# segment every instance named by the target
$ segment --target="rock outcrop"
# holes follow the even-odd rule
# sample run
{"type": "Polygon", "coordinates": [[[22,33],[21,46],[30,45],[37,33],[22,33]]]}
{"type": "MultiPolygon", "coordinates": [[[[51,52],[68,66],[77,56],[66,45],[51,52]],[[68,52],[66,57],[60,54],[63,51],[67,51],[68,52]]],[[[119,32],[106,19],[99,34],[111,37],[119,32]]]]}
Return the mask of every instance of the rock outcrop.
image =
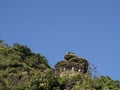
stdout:
{"type": "Polygon", "coordinates": [[[65,61],[60,61],[55,65],[56,73],[61,74],[63,72],[69,71],[73,71],[78,72],[84,74],[87,72],[89,64],[87,60],[82,58],[75,55],[75,53],[69,52],[66,54],[65,53],[64,60],[65,61]]]}

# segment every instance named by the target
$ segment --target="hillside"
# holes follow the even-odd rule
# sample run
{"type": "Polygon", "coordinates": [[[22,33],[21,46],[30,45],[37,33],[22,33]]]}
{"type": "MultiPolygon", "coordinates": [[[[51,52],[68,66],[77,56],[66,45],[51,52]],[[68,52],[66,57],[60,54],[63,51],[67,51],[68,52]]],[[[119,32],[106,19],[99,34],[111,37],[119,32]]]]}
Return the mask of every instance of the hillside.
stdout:
{"type": "Polygon", "coordinates": [[[65,54],[64,59],[63,61],[57,62],[57,65],[56,63],[55,68],[53,68],[48,64],[48,60],[42,55],[41,54],[32,52],[27,46],[18,44],[13,44],[13,46],[9,46],[6,44],[1,40],[0,41],[0,90],[120,90],[120,82],[116,80],[112,80],[109,76],[102,76],[98,77],[98,76],[91,77],[91,73],[93,73],[88,69],[90,69],[88,60],[87,60],[75,55],[74,53],[69,53],[65,54]]]}

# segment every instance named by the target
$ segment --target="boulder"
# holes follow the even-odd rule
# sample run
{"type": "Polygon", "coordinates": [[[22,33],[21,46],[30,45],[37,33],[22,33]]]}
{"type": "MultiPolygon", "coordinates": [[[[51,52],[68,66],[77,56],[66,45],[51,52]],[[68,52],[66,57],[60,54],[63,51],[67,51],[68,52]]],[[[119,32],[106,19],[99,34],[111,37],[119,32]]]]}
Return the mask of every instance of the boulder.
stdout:
{"type": "Polygon", "coordinates": [[[89,64],[87,60],[80,57],[76,55],[74,54],[76,53],[67,52],[69,53],[65,54],[64,59],[63,61],[58,62],[55,66],[57,72],[61,73],[67,71],[73,71],[73,66],[74,68],[74,69],[77,73],[79,70],[79,72],[84,74],[85,73],[87,72],[89,64]]]}

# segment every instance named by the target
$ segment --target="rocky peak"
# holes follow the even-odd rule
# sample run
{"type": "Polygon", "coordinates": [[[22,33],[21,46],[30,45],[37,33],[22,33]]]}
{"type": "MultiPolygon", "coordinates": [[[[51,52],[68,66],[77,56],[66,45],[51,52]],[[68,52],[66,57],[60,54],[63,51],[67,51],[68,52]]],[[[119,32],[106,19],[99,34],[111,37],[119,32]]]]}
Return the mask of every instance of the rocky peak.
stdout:
{"type": "Polygon", "coordinates": [[[78,56],[74,53],[72,52],[67,52],[69,53],[65,54],[64,59],[63,61],[60,61],[55,65],[56,71],[59,75],[60,74],[63,72],[67,72],[65,71],[69,72],[67,71],[72,72],[70,71],[78,72],[83,74],[87,72],[89,64],[87,60],[82,58],[78,56]]]}

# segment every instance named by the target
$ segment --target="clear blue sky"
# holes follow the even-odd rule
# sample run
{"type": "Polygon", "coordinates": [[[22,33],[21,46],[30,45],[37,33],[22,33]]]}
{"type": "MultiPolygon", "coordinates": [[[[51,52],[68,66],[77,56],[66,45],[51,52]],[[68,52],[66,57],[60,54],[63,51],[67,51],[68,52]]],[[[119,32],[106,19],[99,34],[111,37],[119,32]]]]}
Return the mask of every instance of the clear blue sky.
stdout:
{"type": "Polygon", "coordinates": [[[94,64],[98,67],[98,71],[100,75],[108,75],[114,79],[116,79],[120,80],[120,25],[120,0],[0,0],[0,39],[6,40],[4,41],[10,45],[14,43],[19,43],[23,45],[26,45],[31,48],[32,51],[41,53],[46,56],[49,61],[49,64],[53,65],[59,60],[63,60],[63,57],[66,52],[71,51],[84,58],[87,58],[90,63],[94,64]]]}

